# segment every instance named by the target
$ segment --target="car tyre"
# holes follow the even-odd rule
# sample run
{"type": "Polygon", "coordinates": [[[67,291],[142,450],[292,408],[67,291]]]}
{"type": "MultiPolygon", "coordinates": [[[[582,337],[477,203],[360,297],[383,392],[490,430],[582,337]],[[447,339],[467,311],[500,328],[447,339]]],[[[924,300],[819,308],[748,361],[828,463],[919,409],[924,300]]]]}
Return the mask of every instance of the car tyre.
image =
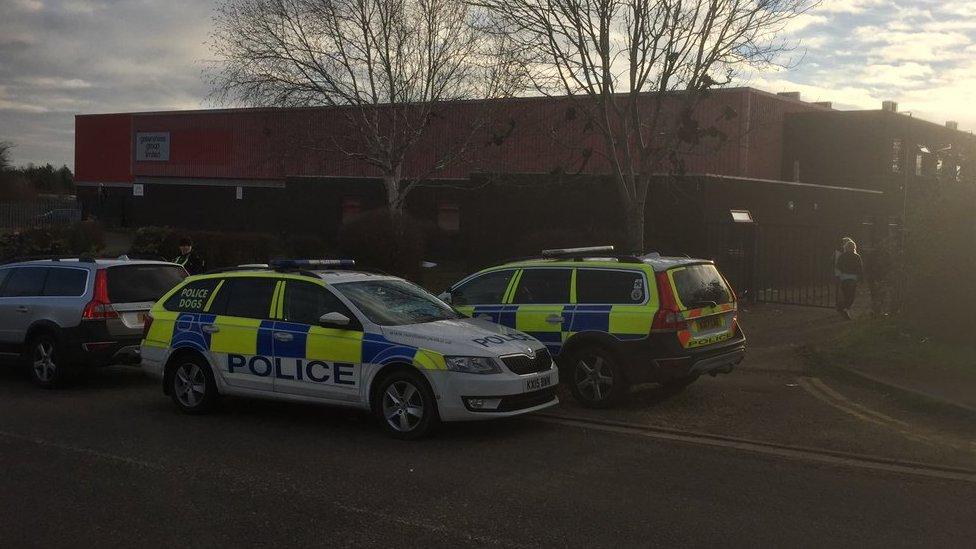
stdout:
{"type": "Polygon", "coordinates": [[[612,352],[605,348],[597,346],[587,346],[572,350],[566,354],[564,370],[572,393],[577,402],[587,408],[608,408],[620,404],[630,393],[630,385],[623,370],[622,361],[612,352]]]}
{"type": "Polygon", "coordinates": [[[377,419],[386,432],[393,437],[402,440],[416,440],[428,434],[440,423],[435,397],[423,375],[416,371],[404,369],[395,372],[382,379],[374,394],[373,409],[377,419]]]}
{"type": "Polygon", "coordinates": [[[181,411],[188,414],[202,414],[212,410],[219,396],[215,380],[209,365],[206,361],[199,357],[191,356],[185,356],[178,359],[174,367],[173,373],[169,377],[169,392],[174,402],[181,411]]]}
{"type": "Polygon", "coordinates": [[[31,338],[27,351],[26,360],[28,371],[34,383],[40,387],[47,389],[57,388],[65,383],[69,378],[68,366],[65,362],[62,349],[56,337],[47,333],[41,333],[31,338]]]}

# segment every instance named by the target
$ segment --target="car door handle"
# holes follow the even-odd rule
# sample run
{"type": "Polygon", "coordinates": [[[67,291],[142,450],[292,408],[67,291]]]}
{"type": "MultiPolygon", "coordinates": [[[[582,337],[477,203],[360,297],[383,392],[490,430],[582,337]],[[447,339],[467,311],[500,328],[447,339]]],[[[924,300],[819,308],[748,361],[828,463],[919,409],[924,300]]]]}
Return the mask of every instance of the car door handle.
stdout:
{"type": "Polygon", "coordinates": [[[564,319],[562,316],[553,314],[546,317],[546,322],[553,324],[559,324],[563,323],[564,319]]]}
{"type": "Polygon", "coordinates": [[[205,324],[201,326],[201,330],[206,333],[214,333],[219,332],[219,327],[215,325],[211,324],[205,324]]]}
{"type": "Polygon", "coordinates": [[[27,313],[29,310],[27,306],[18,306],[16,310],[21,313],[27,313]]]}
{"type": "Polygon", "coordinates": [[[292,334],[284,332],[273,332],[273,336],[276,341],[283,342],[289,342],[293,341],[294,337],[292,334]]]}

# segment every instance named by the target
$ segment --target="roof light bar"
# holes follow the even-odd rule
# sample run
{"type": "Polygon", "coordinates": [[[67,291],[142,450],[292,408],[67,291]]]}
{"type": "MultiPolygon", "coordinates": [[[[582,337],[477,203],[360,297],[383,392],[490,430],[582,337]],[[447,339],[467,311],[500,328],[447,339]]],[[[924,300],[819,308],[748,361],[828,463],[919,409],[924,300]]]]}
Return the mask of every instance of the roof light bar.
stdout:
{"type": "Polygon", "coordinates": [[[351,259],[286,259],[282,260],[274,260],[269,263],[270,267],[275,269],[286,268],[328,267],[337,268],[350,268],[356,265],[355,261],[351,259]]]}
{"type": "Polygon", "coordinates": [[[614,246],[610,245],[608,246],[602,246],[584,247],[560,249],[551,249],[543,250],[541,255],[545,258],[550,258],[572,256],[580,256],[588,254],[610,253],[614,252],[614,246]]]}

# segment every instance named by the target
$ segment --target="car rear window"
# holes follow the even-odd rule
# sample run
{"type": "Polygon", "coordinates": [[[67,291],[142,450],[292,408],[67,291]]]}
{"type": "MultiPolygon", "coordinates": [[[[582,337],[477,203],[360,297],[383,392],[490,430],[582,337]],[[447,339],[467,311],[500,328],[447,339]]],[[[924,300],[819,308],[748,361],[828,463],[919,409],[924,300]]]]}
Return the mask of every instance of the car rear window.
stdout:
{"type": "Polygon", "coordinates": [[[50,268],[44,285],[43,296],[82,296],[85,292],[88,275],[88,271],[84,269],[70,268],[50,268]]]}
{"type": "Polygon", "coordinates": [[[730,303],[732,299],[732,294],[730,289],[716,267],[710,264],[703,264],[679,268],[672,270],[672,277],[676,291],[681,302],[686,308],[696,308],[718,304],[730,303]]]}
{"type": "Polygon", "coordinates": [[[577,269],[577,304],[642,304],[645,300],[645,283],[642,273],[635,271],[630,271],[599,269],[577,269]]]}
{"type": "Polygon", "coordinates": [[[202,312],[205,308],[207,303],[211,300],[213,292],[220,281],[219,279],[206,279],[189,282],[168,298],[164,304],[164,309],[175,312],[202,312]]]}
{"type": "Polygon", "coordinates": [[[142,265],[129,265],[108,267],[107,275],[109,298],[112,302],[121,303],[154,302],[184,279],[186,274],[183,268],[175,265],[162,265],[144,264],[142,265]]]}

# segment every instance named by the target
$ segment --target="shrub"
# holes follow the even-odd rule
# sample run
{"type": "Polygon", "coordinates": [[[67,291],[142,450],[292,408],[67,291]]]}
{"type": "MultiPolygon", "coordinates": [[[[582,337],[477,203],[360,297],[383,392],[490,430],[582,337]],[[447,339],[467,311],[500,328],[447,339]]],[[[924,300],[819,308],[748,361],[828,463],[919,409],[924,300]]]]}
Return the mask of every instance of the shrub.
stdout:
{"type": "Polygon", "coordinates": [[[136,231],[129,254],[132,257],[172,260],[179,254],[179,242],[183,236],[189,236],[194,243],[194,250],[203,257],[207,269],[212,269],[250,263],[264,263],[276,257],[309,258],[317,258],[329,256],[329,249],[321,239],[313,236],[301,235],[281,237],[263,233],[220,232],[216,231],[183,231],[168,227],[145,227],[136,231]]]}
{"type": "Polygon", "coordinates": [[[905,286],[902,298],[906,320],[930,335],[950,339],[971,338],[972,315],[976,307],[976,292],[974,288],[974,274],[976,270],[976,221],[971,212],[976,203],[976,190],[969,187],[944,186],[932,196],[916,205],[904,243],[904,252],[899,262],[901,271],[894,271],[893,275],[903,280],[905,286]]]}
{"type": "Polygon", "coordinates": [[[48,255],[85,255],[94,256],[104,248],[104,235],[99,224],[92,222],[83,222],[74,224],[62,226],[35,228],[16,231],[0,236],[0,258],[7,260],[22,257],[30,257],[48,255]]]}
{"type": "Polygon", "coordinates": [[[344,257],[355,259],[359,265],[369,268],[376,268],[417,282],[421,277],[421,264],[426,250],[428,227],[412,217],[402,214],[395,220],[386,210],[373,210],[346,224],[340,230],[338,236],[338,246],[344,257]]]}

